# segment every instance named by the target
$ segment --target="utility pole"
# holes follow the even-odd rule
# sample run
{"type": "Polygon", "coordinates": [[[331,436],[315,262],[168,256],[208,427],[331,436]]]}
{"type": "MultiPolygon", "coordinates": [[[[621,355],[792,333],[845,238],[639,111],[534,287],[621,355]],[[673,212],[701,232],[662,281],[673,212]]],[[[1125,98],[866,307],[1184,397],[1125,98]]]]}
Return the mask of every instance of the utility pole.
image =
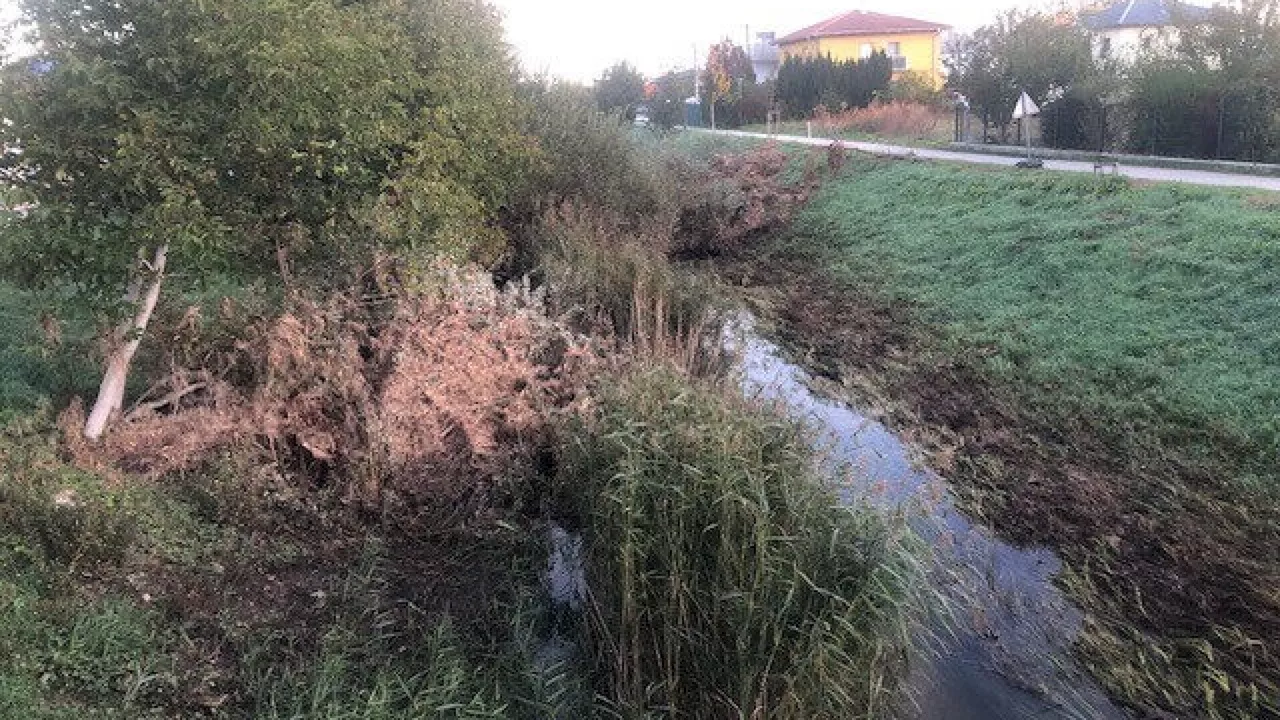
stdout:
{"type": "Polygon", "coordinates": [[[698,57],[695,43],[692,47],[693,49],[693,70],[695,86],[694,89],[694,96],[700,98],[700,77],[698,65],[698,57]]]}

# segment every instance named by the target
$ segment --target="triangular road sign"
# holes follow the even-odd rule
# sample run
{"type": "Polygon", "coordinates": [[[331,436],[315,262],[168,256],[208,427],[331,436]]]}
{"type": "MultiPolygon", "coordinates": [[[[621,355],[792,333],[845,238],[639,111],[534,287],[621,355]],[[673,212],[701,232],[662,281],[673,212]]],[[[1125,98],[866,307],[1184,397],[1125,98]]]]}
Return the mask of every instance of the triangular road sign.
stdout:
{"type": "Polygon", "coordinates": [[[1040,109],[1027,93],[1023,91],[1020,96],[1014,109],[1012,115],[1012,119],[1017,120],[1026,117],[1034,116],[1039,114],[1040,109]]]}

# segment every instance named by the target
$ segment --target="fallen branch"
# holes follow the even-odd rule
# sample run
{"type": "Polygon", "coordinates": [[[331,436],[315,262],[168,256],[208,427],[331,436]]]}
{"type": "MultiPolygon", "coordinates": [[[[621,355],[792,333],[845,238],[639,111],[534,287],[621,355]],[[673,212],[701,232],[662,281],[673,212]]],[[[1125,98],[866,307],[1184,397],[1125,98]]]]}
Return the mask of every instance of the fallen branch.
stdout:
{"type": "Polygon", "coordinates": [[[126,419],[131,420],[145,413],[152,413],[162,408],[173,405],[188,395],[207,387],[207,382],[196,382],[175,390],[164,396],[154,401],[144,403],[140,401],[127,414],[126,419]]]}

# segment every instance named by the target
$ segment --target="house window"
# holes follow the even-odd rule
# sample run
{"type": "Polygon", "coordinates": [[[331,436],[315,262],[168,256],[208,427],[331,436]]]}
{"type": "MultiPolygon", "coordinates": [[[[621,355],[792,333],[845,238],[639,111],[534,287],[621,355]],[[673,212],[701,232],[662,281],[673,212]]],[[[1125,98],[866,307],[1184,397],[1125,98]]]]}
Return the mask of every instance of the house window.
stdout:
{"type": "Polygon", "coordinates": [[[864,59],[870,58],[873,53],[874,49],[871,43],[862,43],[860,50],[860,57],[864,59]]]}
{"type": "Polygon", "coordinates": [[[887,54],[892,63],[892,69],[896,72],[905,71],[907,68],[907,58],[901,52],[901,42],[891,42],[887,44],[887,54]]]}

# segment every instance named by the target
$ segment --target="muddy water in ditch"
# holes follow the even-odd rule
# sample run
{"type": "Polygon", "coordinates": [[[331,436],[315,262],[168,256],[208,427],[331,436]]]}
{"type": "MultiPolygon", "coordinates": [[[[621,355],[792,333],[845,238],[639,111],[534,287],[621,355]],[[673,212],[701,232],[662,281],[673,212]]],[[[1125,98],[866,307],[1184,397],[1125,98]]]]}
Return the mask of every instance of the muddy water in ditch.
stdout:
{"type": "Polygon", "coordinates": [[[844,403],[817,394],[807,373],[783,359],[777,347],[757,335],[749,317],[742,317],[726,342],[740,359],[742,384],[745,393],[776,404],[812,425],[831,470],[848,481],[841,485],[846,501],[861,499],[907,516],[910,526],[934,549],[930,577],[952,612],[930,629],[932,638],[913,659],[902,717],[920,720],[995,720],[1033,718],[1127,718],[1073,661],[1070,646],[1083,621],[1080,613],[1051,583],[1060,566],[1055,554],[1043,548],[1017,548],[1000,541],[956,509],[943,479],[914,463],[906,445],[887,428],[844,403]]]}

